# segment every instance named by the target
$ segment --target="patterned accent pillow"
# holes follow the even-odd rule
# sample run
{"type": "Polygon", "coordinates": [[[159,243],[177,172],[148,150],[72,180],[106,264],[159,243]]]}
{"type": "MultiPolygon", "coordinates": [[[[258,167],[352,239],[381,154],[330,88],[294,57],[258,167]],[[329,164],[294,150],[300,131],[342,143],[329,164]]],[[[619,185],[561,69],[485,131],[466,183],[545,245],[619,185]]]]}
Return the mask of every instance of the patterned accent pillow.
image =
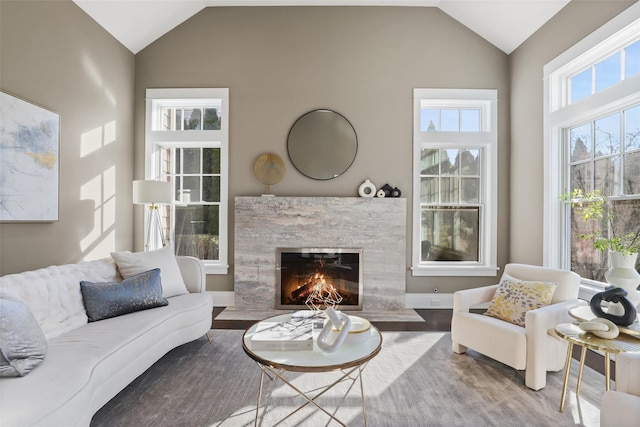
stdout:
{"type": "Polygon", "coordinates": [[[540,308],[549,305],[552,299],[553,295],[558,283],[552,282],[520,281],[516,279],[509,279],[501,282],[487,310],[484,314],[496,318],[524,327],[525,325],[525,316],[528,311],[540,308]]]}
{"type": "Polygon", "coordinates": [[[0,294],[0,377],[22,377],[43,362],[47,349],[47,341],[37,321],[26,304],[20,300],[5,294],[0,294]]]}
{"type": "Polygon", "coordinates": [[[168,301],[162,296],[162,288],[160,280],[160,269],[155,269],[136,275],[115,283],[93,283],[85,281],[79,282],[89,322],[97,321],[126,314],[137,311],[168,305],[168,301]]]}

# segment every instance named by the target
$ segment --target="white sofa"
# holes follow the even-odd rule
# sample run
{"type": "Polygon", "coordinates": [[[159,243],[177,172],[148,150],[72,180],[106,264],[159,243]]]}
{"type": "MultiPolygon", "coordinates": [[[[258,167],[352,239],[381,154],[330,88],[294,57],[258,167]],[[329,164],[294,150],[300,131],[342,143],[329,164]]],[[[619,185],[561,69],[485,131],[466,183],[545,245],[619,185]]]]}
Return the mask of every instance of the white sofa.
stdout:
{"type": "Polygon", "coordinates": [[[603,394],[600,416],[601,414],[600,423],[601,427],[636,427],[640,425],[640,353],[619,353],[616,358],[616,390],[607,391],[603,394]]]}
{"type": "Polygon", "coordinates": [[[491,302],[499,284],[454,292],[452,324],[451,328],[452,348],[455,353],[466,353],[467,347],[518,370],[525,370],[525,385],[534,390],[538,390],[546,386],[546,372],[563,370],[566,357],[567,343],[547,333],[558,324],[573,321],[568,314],[569,308],[587,303],[578,299],[580,277],[574,272],[529,265],[511,263],[506,265],[502,279],[512,278],[523,281],[558,282],[550,304],[527,312],[525,318],[525,327],[520,326],[492,317],[470,311],[474,307],[491,302]]]}
{"type": "Polygon", "coordinates": [[[170,350],[205,335],[211,328],[213,301],[205,291],[205,276],[202,261],[189,257],[177,257],[179,269],[189,292],[168,298],[169,305],[135,312],[94,322],[89,322],[83,304],[79,281],[104,282],[116,282],[122,279],[112,258],[53,267],[0,277],[0,291],[25,302],[38,322],[47,340],[48,348],[43,362],[23,377],[0,378],[0,425],[9,427],[30,426],[88,426],[95,412],[170,350]]]}

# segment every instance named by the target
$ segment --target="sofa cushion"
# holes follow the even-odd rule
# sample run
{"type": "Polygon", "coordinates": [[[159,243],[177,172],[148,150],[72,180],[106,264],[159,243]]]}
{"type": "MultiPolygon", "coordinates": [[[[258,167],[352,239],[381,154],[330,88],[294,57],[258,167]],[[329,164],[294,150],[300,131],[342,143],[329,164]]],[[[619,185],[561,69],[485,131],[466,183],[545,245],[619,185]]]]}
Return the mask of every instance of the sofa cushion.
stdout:
{"type": "Polygon", "coordinates": [[[121,282],[94,283],[81,280],[80,285],[87,314],[90,322],[97,321],[137,311],[168,305],[168,301],[162,297],[162,288],[160,280],[160,269],[155,269],[126,278],[121,282]]]}
{"type": "Polygon", "coordinates": [[[521,281],[512,278],[502,281],[495,294],[487,310],[484,314],[496,318],[524,327],[526,312],[545,306],[549,305],[552,299],[557,283],[553,282],[521,281]]]}
{"type": "Polygon", "coordinates": [[[17,299],[0,293],[0,377],[21,377],[27,374],[44,360],[47,349],[47,340],[35,318],[25,303],[17,299]]]}
{"type": "Polygon", "coordinates": [[[92,322],[49,341],[47,357],[42,366],[23,378],[5,378],[0,381],[0,425],[14,426],[23,425],[48,427],[52,426],[89,425],[92,416],[96,411],[172,348],[203,336],[211,328],[212,300],[208,294],[200,293],[171,297],[169,305],[151,310],[144,310],[96,322],[92,322]]]}
{"type": "Polygon", "coordinates": [[[83,302],[80,286],[82,280],[97,282],[113,282],[121,280],[121,276],[117,272],[115,263],[111,257],[100,260],[44,268],[17,274],[11,274],[0,277],[0,290],[25,302],[35,317],[48,340],[74,329],[86,325],[88,320],[83,302]]]}
{"type": "Polygon", "coordinates": [[[161,281],[163,292],[163,297],[167,298],[188,293],[186,286],[183,279],[174,253],[170,246],[166,246],[158,250],[146,252],[137,252],[133,253],[128,251],[122,252],[112,252],[111,255],[115,261],[122,276],[126,278],[157,268],[161,269],[161,281]]]}

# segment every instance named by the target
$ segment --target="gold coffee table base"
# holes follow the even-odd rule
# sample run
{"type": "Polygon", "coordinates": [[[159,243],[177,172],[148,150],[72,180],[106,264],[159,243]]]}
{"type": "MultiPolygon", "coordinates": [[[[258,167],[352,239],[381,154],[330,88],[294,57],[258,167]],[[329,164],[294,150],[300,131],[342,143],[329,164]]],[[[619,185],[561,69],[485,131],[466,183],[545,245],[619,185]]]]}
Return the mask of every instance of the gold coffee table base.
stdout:
{"type": "MultiPolygon", "coordinates": [[[[255,324],[245,331],[242,341],[243,349],[247,355],[255,361],[261,371],[254,425],[258,425],[263,396],[264,379],[265,375],[272,380],[280,380],[304,399],[303,403],[275,424],[278,425],[308,405],[312,405],[343,426],[348,426],[319,404],[318,399],[338,384],[345,382],[349,385],[345,396],[350,393],[357,382],[359,383],[363,422],[367,426],[364,389],[362,379],[362,374],[369,361],[380,353],[382,346],[382,336],[377,328],[365,320],[352,316],[357,320],[370,326],[359,333],[345,339],[344,343],[333,352],[323,354],[314,341],[313,350],[295,350],[263,351],[253,349],[252,338],[256,331],[259,323],[255,324]],[[308,373],[323,373],[334,372],[338,374],[339,378],[331,383],[307,392],[302,390],[286,377],[286,372],[308,373]]],[[[273,323],[285,323],[291,320],[291,314],[284,314],[264,320],[273,323]]]]}
{"type": "Polygon", "coordinates": [[[264,379],[265,375],[271,379],[279,379],[293,390],[306,401],[273,425],[275,426],[280,424],[308,405],[312,404],[342,426],[348,427],[347,425],[315,401],[320,397],[335,386],[345,381],[352,381],[346,393],[349,393],[357,380],[360,384],[360,390],[362,413],[364,426],[367,426],[366,412],[364,398],[364,390],[362,380],[362,373],[368,363],[346,370],[341,370],[342,374],[339,378],[330,384],[321,387],[314,396],[310,396],[308,392],[302,391],[284,376],[285,369],[276,369],[270,366],[255,362],[261,368],[261,373],[254,426],[258,426],[258,423],[262,399],[264,379]]]}

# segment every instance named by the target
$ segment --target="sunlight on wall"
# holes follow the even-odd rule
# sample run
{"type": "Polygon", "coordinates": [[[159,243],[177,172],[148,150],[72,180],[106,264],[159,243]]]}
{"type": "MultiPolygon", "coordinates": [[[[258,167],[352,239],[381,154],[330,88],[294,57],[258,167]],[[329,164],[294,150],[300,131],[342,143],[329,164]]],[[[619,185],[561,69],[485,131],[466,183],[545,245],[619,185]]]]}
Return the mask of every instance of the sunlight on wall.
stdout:
{"type": "Polygon", "coordinates": [[[83,54],[83,65],[87,74],[93,81],[97,87],[102,88],[106,97],[112,105],[116,106],[116,101],[115,97],[111,91],[105,87],[104,80],[101,75],[99,68],[95,64],[91,58],[91,54],[83,54]]]}
{"type": "Polygon", "coordinates": [[[113,142],[115,142],[116,138],[116,124],[115,120],[104,125],[104,139],[103,143],[105,146],[113,142]]]}
{"type": "Polygon", "coordinates": [[[96,128],[81,135],[81,157],[84,157],[100,148],[102,145],[102,128],[96,128]]]}
{"type": "Polygon", "coordinates": [[[94,224],[92,230],[81,241],[81,249],[86,260],[108,257],[110,253],[115,247],[116,196],[116,166],[111,167],[85,184],[81,187],[80,196],[82,200],[92,200],[95,206],[94,215],[94,224]]]}
{"type": "Polygon", "coordinates": [[[86,132],[81,135],[81,151],[80,156],[84,157],[109,144],[115,141],[116,137],[116,125],[115,120],[102,126],[86,132]]]}

